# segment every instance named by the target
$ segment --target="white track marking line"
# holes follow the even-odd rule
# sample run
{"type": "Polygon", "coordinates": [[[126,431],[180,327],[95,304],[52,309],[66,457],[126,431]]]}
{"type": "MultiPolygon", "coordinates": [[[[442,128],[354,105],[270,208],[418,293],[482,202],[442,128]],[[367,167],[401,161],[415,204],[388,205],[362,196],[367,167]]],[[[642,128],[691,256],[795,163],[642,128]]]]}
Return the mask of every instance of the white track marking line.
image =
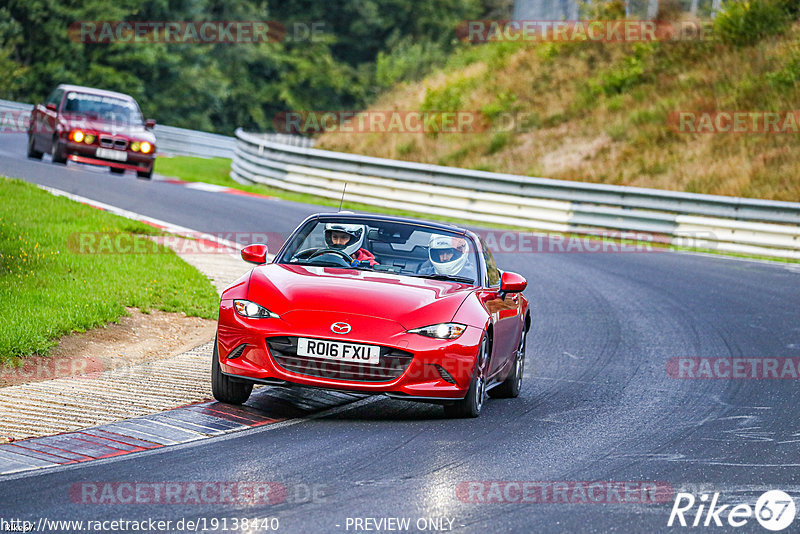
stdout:
{"type": "Polygon", "coordinates": [[[108,204],[54,188],[38,185],[38,187],[57,196],[62,196],[81,203],[130,219],[151,224],[169,232],[186,237],[199,238],[214,242],[238,250],[242,245],[228,240],[222,239],[214,235],[196,231],[189,228],[127,210],[108,204]]]}
{"type": "Polygon", "coordinates": [[[712,253],[691,251],[679,250],[671,250],[669,251],[678,254],[688,255],[712,258],[735,261],[759,264],[762,265],[769,265],[775,267],[782,268],[794,272],[800,272],[800,264],[796,263],[792,263],[775,260],[751,258],[734,256],[727,255],[723,253],[712,253]]]}

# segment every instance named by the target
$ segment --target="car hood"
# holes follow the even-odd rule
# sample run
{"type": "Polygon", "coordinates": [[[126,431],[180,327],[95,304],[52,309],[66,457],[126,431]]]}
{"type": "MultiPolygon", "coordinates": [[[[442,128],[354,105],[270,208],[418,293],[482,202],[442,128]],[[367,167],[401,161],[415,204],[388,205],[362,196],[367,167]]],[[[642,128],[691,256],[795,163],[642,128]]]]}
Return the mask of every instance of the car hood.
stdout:
{"type": "Polygon", "coordinates": [[[299,310],[329,311],[378,317],[395,321],[405,328],[411,328],[450,321],[464,300],[475,289],[471,285],[371,271],[326,267],[271,264],[255,268],[250,278],[247,298],[280,315],[299,310]]]}
{"type": "Polygon", "coordinates": [[[132,137],[142,141],[147,141],[153,144],[155,143],[155,136],[151,131],[146,129],[143,125],[128,124],[97,119],[93,119],[79,115],[64,115],[62,120],[68,129],[82,129],[91,130],[117,135],[132,137]]]}

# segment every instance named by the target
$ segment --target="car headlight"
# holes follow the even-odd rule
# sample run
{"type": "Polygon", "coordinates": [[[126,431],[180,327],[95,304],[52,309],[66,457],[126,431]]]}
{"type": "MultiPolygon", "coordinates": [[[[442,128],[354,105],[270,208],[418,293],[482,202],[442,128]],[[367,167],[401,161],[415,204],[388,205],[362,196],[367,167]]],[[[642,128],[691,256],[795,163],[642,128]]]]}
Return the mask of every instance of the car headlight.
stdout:
{"type": "Polygon", "coordinates": [[[276,318],[280,316],[251,301],[245,300],[234,300],[234,308],[239,315],[250,318],[276,318]]]}
{"type": "Polygon", "coordinates": [[[140,144],[140,148],[142,153],[144,154],[148,154],[149,153],[153,150],[153,146],[149,143],[145,141],[140,144]]]}
{"type": "Polygon", "coordinates": [[[72,141],[79,143],[83,141],[84,137],[84,135],[82,131],[78,130],[74,130],[70,132],[69,137],[72,141]]]}
{"type": "Polygon", "coordinates": [[[437,339],[455,339],[461,336],[466,329],[466,326],[458,323],[443,323],[414,329],[408,331],[409,333],[413,333],[437,339]]]}
{"type": "Polygon", "coordinates": [[[86,134],[84,138],[84,142],[87,144],[91,144],[93,143],[95,139],[95,135],[91,134],[86,134]]]}
{"type": "Polygon", "coordinates": [[[137,152],[141,149],[140,148],[141,143],[137,141],[135,141],[130,146],[132,151],[137,152]]]}

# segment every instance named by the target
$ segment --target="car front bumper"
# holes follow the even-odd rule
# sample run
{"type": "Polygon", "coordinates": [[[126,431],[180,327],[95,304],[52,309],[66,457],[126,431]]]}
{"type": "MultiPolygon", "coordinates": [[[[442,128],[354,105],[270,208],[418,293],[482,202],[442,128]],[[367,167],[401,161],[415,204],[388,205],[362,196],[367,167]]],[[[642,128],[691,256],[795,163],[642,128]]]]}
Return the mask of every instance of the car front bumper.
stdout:
{"type": "MultiPolygon", "coordinates": [[[[221,370],[228,375],[257,382],[280,385],[298,385],[375,394],[384,393],[394,397],[412,400],[454,400],[463,398],[469,388],[482,335],[481,329],[470,327],[456,340],[441,340],[409,333],[398,324],[389,320],[344,313],[315,311],[291,312],[279,318],[263,319],[251,319],[239,316],[233,309],[231,299],[221,302],[218,332],[218,348],[221,370]],[[286,354],[275,351],[274,339],[293,339],[300,337],[383,347],[382,355],[406,354],[411,358],[397,376],[389,376],[381,380],[343,378],[342,366],[339,361],[290,356],[296,365],[286,366],[286,354]],[[330,329],[331,323],[345,321],[353,327],[348,335],[333,334],[330,329]]],[[[369,374],[372,370],[368,364],[345,364],[348,369],[359,367],[369,374]]]]}
{"type": "Polygon", "coordinates": [[[67,159],[77,162],[143,172],[151,172],[155,159],[155,154],[142,154],[141,152],[125,151],[127,155],[126,161],[121,161],[99,158],[96,156],[97,146],[69,141],[65,143],[65,150],[67,159]]]}

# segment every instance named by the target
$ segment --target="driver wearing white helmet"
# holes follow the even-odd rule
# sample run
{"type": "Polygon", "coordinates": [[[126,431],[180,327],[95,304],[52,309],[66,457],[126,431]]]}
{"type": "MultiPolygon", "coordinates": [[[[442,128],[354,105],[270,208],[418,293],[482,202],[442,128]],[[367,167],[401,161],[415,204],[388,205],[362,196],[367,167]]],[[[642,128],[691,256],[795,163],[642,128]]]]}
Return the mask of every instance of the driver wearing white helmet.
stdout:
{"type": "Polygon", "coordinates": [[[328,248],[339,250],[347,254],[354,260],[359,261],[368,261],[371,267],[378,264],[373,254],[362,247],[365,237],[365,226],[356,224],[326,223],[324,233],[325,241],[328,248]]]}
{"type": "Polygon", "coordinates": [[[429,256],[429,261],[422,265],[418,271],[423,274],[457,275],[463,271],[465,267],[469,267],[469,246],[467,240],[463,238],[454,236],[447,236],[434,234],[430,236],[428,252],[429,256]]]}

